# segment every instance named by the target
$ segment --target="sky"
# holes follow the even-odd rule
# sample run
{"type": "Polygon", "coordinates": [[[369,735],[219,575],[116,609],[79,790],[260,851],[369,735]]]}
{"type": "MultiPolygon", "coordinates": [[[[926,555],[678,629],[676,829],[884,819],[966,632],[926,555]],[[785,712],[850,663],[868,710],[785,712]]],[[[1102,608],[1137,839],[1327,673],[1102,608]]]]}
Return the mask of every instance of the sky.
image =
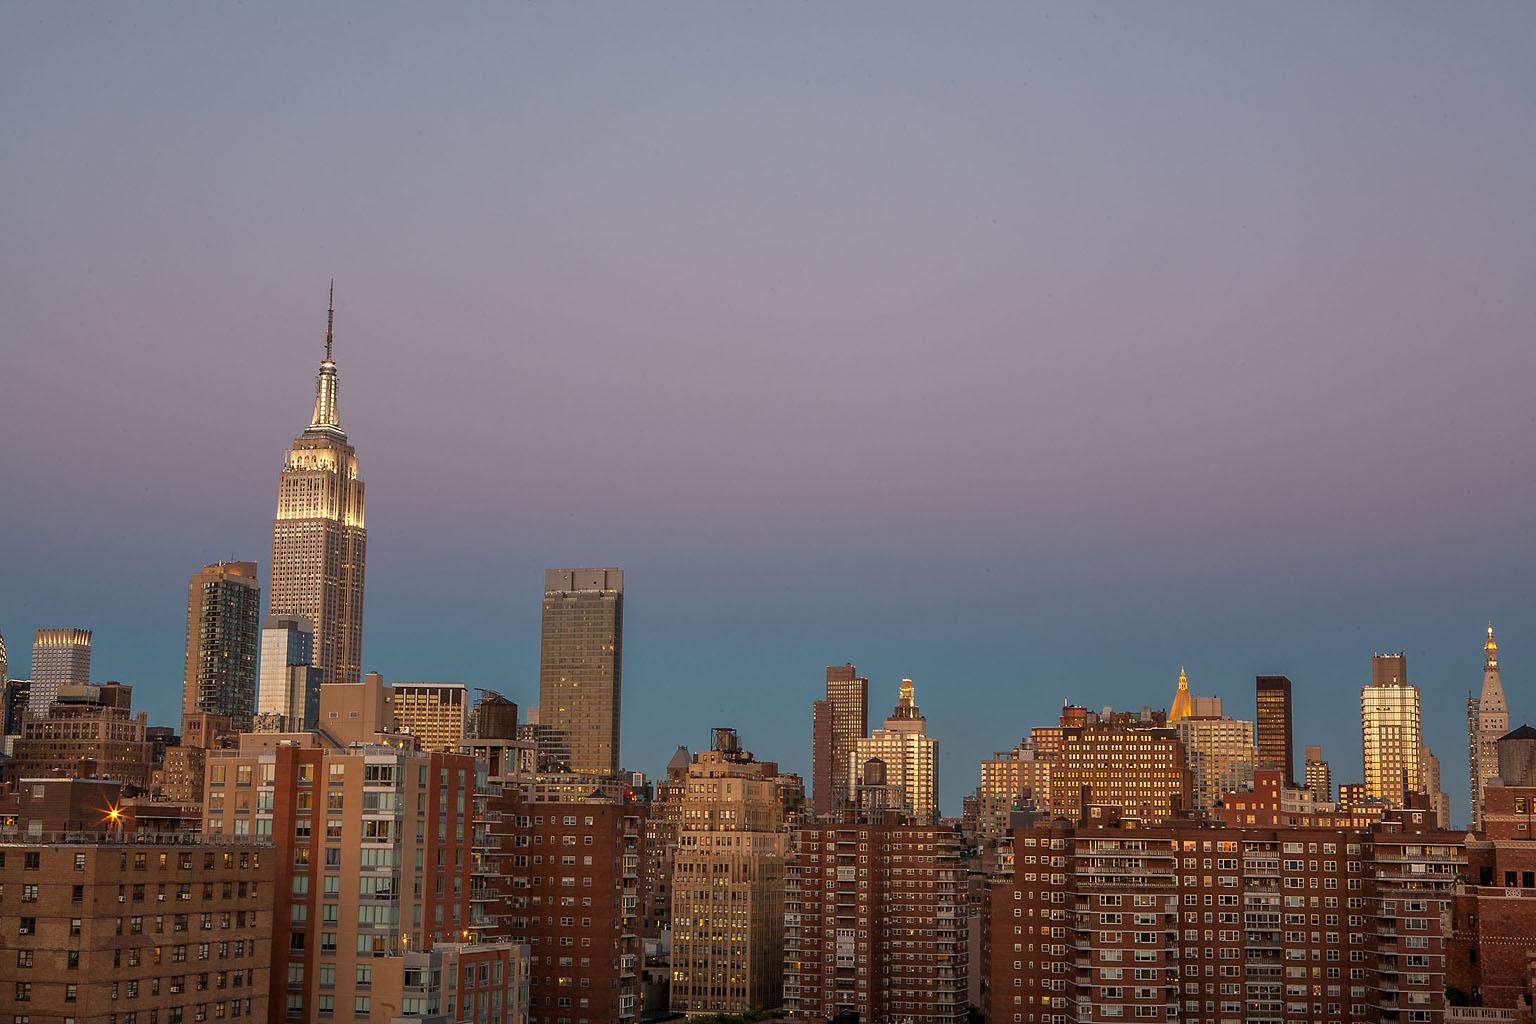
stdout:
{"type": "Polygon", "coordinates": [[[1535,8],[1521,4],[900,4],[139,5],[8,3],[0,11],[0,622],[20,677],[35,627],[94,628],[96,677],[128,681],[155,723],[178,718],[188,576],[218,558],[267,561],[281,453],[308,420],[333,276],[342,419],[362,462],[369,526],[364,663],[389,679],[456,679],[535,704],[542,569],[607,564],[626,569],[623,763],[656,775],[675,749],[731,724],[758,756],[809,774],[810,711],[827,665],[853,661],[869,678],[876,725],[908,675],[939,744],[941,808],[957,815],[982,758],[1055,719],[1062,704],[1167,707],[1182,664],[1194,689],[1251,718],[1254,675],[1287,673],[1295,683],[1296,747],[1320,742],[1339,782],[1360,778],[1359,700],[1373,650],[1405,650],[1458,822],[1466,820],[1465,697],[1480,684],[1484,624],[1496,624],[1513,721],[1536,717],[1530,383],[1536,370],[1535,8]]]}

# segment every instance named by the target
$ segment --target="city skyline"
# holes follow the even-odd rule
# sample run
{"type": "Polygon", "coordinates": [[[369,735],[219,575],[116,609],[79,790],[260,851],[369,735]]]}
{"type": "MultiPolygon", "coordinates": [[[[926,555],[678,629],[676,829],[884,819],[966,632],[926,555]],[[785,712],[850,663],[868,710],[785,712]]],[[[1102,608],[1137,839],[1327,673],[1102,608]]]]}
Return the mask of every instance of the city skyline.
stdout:
{"type": "Polygon", "coordinates": [[[217,559],[266,561],[276,459],[309,410],[321,286],[334,272],[344,311],[348,430],[364,450],[370,499],[368,633],[362,667],[396,679],[456,679],[536,704],[538,574],[551,565],[622,565],[631,578],[622,745],[627,766],[658,774],[679,742],[700,750],[712,725],[736,725],[747,747],[810,777],[807,713],[827,665],[855,662],[880,694],[911,676],[940,749],[941,808],[955,814],[981,759],[1054,718],[1061,703],[1164,706],[1178,665],[1236,718],[1250,717],[1254,675],[1292,678],[1297,745],[1321,744],[1337,784],[1359,781],[1358,694],[1373,650],[1407,650],[1456,822],[1466,820],[1465,700],[1480,684],[1479,630],[1498,627],[1512,725],[1527,719],[1535,603],[1521,581],[1536,544],[1523,522],[1536,482],[1509,463],[1527,447],[1536,227],[1523,185],[1536,171],[1519,104],[1533,89],[1527,12],[1416,10],[1385,20],[1362,8],[1312,22],[1280,13],[995,12],[993,32],[900,7],[873,39],[855,14],[831,12],[815,44],[775,12],[639,14],[523,11],[477,33],[406,11],[355,19],[318,11],[298,34],[253,12],[132,12],[108,28],[77,10],[3,16],[0,107],[30,145],[8,154],[0,422],[7,501],[0,505],[0,620],[20,679],[30,630],[76,624],[95,630],[96,678],[122,678],[157,724],[176,721],[189,569],[217,559]],[[439,86],[414,96],[381,55],[409,60],[439,86]],[[310,70],[286,82],[254,55],[269,51],[310,70]],[[581,85],[549,92],[552,53],[581,85]],[[463,54],[448,66],[407,37],[463,54]],[[59,416],[61,364],[68,367],[69,415],[59,416]]]}

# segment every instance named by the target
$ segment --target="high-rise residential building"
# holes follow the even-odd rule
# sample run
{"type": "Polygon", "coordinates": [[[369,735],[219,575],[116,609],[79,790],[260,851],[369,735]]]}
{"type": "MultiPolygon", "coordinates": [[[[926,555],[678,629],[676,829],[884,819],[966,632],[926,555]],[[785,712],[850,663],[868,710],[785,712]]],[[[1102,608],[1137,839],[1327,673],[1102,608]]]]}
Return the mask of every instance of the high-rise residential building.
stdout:
{"type": "Polygon", "coordinates": [[[1331,770],[1328,762],[1322,758],[1320,745],[1308,745],[1305,749],[1305,787],[1311,791],[1318,802],[1325,803],[1332,802],[1331,770]]]}
{"type": "Polygon", "coordinates": [[[1193,806],[1193,782],[1184,745],[1173,729],[1135,726],[1108,721],[1097,721],[1086,725],[1064,728],[1051,774],[1051,811],[1076,822],[1090,806],[1116,807],[1121,817],[1157,824],[1193,806]]]}
{"type": "Polygon", "coordinates": [[[1181,666],[1178,679],[1175,697],[1167,716],[1167,723],[1171,726],[1192,714],[1192,700],[1185,668],[1181,666]]]}
{"type": "Polygon", "coordinates": [[[314,728],[318,722],[321,673],[314,663],[314,635],[312,626],[307,618],[297,615],[270,615],[263,621],[261,633],[258,710],[263,716],[277,720],[279,731],[304,731],[314,728]]]}
{"type": "Polygon", "coordinates": [[[1223,794],[1252,779],[1256,756],[1253,723],[1224,716],[1214,717],[1185,717],[1172,726],[1184,746],[1191,775],[1193,806],[1203,812],[1208,812],[1214,807],[1223,794]]]}
{"type": "Polygon", "coordinates": [[[1469,801],[1471,829],[1481,829],[1481,812],[1484,790],[1489,780],[1498,777],[1497,741],[1509,731],[1509,715],[1501,683],[1497,644],[1491,622],[1488,626],[1484,648],[1485,658],[1483,679],[1479,697],[1468,700],[1468,741],[1469,801]]]}
{"type": "Polygon", "coordinates": [[[1286,784],[1296,784],[1293,759],[1292,684],[1287,676],[1256,676],[1256,714],[1257,766],[1279,768],[1284,769],[1286,784]]]}
{"type": "Polygon", "coordinates": [[[849,795],[850,803],[854,802],[864,767],[871,760],[881,760],[890,785],[899,786],[905,795],[909,811],[920,824],[932,823],[938,819],[937,786],[938,742],[926,734],[926,721],[915,701],[915,687],[911,679],[903,679],[899,688],[898,701],[890,717],[867,737],[855,739],[849,759],[849,774],[853,781],[849,795]]]}
{"type": "Polygon", "coordinates": [[[6,680],[0,691],[0,713],[4,715],[0,722],[4,726],[0,731],[0,735],[7,736],[19,735],[24,716],[28,713],[31,680],[12,678],[6,680]]]}
{"type": "Polygon", "coordinates": [[[357,683],[361,674],[366,537],[363,482],[359,477],[356,453],[340,425],[338,405],[339,381],[333,354],[334,302],[328,314],[324,356],[317,376],[314,406],[310,424],[288,449],[280,476],[277,509],[274,521],[268,612],[272,615],[299,615],[307,619],[313,628],[314,662],[324,683],[357,683]]]}
{"type": "Polygon", "coordinates": [[[1428,799],[1428,803],[1435,816],[1436,827],[1448,828],[1450,824],[1449,796],[1442,790],[1440,762],[1427,743],[1421,743],[1419,760],[1420,792],[1428,799]]]}
{"type": "Polygon", "coordinates": [[[182,709],[183,733],[188,717],[202,713],[228,716],[237,731],[249,731],[256,708],[260,630],[260,591],[255,562],[219,562],[204,566],[189,581],[182,709]]]}
{"type": "Polygon", "coordinates": [[[645,909],[644,932],[649,937],[658,937],[671,928],[672,880],[690,764],[692,760],[686,747],[680,745],[666,766],[665,776],[656,780],[654,794],[645,821],[645,909]]]}
{"type": "MultiPolygon", "coordinates": [[[[332,1021],[354,1024],[410,1018],[459,1021],[526,1020],[526,1006],[517,993],[527,978],[527,947],[498,942],[471,942],[477,921],[472,901],[475,830],[476,761],[467,755],[420,752],[389,733],[376,734],[371,742],[351,719],[338,718],[336,743],[317,733],[242,734],[239,749],[209,752],[202,823],[205,836],[215,844],[244,836],[269,837],[275,848],[275,898],[270,990],[271,1020],[332,1021]]],[[[344,709],[363,694],[331,694],[337,690],[367,690],[368,682],[323,686],[322,699],[344,709]]]]}
{"type": "Polygon", "coordinates": [[[84,686],[90,682],[91,653],[91,630],[76,628],[36,629],[33,648],[31,683],[27,711],[34,716],[43,716],[59,694],[61,687],[68,685],[84,686]]]}
{"type": "Polygon", "coordinates": [[[599,797],[585,800],[541,802],[512,789],[490,799],[490,842],[497,850],[493,884],[493,936],[529,947],[531,952],[529,1024],[620,1024],[641,1019],[641,973],[644,953],[641,942],[644,847],[643,805],[618,798],[599,797]]]}
{"type": "Polygon", "coordinates": [[[547,569],[542,610],[539,719],[540,729],[558,735],[569,757],[568,771],[580,774],[610,775],[619,772],[623,602],[623,572],[617,568],[547,569]]]}
{"type": "Polygon", "coordinates": [[[689,766],[673,875],[670,1010],[687,1014],[739,1014],[779,1006],[783,995],[784,885],[788,838],[785,822],[784,793],[776,764],[756,761],[751,753],[740,748],[734,729],[715,729],[712,750],[698,752],[689,766]]]}
{"type": "Polygon", "coordinates": [[[422,749],[431,751],[458,752],[465,742],[468,703],[468,687],[462,683],[396,682],[392,686],[395,727],[398,731],[416,736],[422,749]]]}
{"type": "Polygon", "coordinates": [[[968,935],[965,879],[958,836],[951,827],[917,824],[893,814],[860,819],[849,813],[843,822],[815,822],[796,831],[785,886],[784,1011],[792,1018],[806,1020],[910,1021],[914,1024],[958,1024],[967,1017],[967,984],[973,965],[968,935]]]}
{"type": "Polygon", "coordinates": [[[825,699],[813,704],[813,737],[812,752],[813,812],[819,816],[833,814],[846,803],[851,788],[850,759],[856,741],[868,736],[868,679],[859,675],[852,663],[827,667],[825,674],[825,699]]]}
{"type": "Polygon", "coordinates": [[[1362,745],[1365,793],[1394,807],[1405,807],[1407,794],[1423,792],[1420,764],[1422,737],[1419,689],[1407,682],[1405,653],[1373,655],[1372,682],[1361,690],[1362,745]]]}
{"type": "Polygon", "coordinates": [[[206,844],[190,833],[161,834],[128,826],[107,812],[122,806],[116,784],[63,779],[19,781],[13,828],[0,835],[0,912],[4,951],[0,959],[0,1011],[7,1022],[110,1022],[267,1020],[273,926],[273,849],[266,839],[206,844]]]}
{"type": "Polygon", "coordinates": [[[152,746],[147,739],[147,713],[131,711],[132,686],[111,682],[100,684],[64,684],[45,715],[35,716],[29,713],[13,746],[10,774],[15,778],[49,775],[112,779],[141,790],[149,787],[153,766],[152,746]]]}
{"type": "Polygon", "coordinates": [[[1181,1022],[1185,1024],[1442,1020],[1446,1004],[1449,902],[1455,898],[1467,859],[1462,836],[1436,830],[1404,811],[1367,829],[1305,827],[1211,827],[1195,822],[1126,829],[1107,822],[1084,827],[1058,822],[1018,828],[991,894],[989,1020],[1022,1024],[1091,1021],[1181,1022]]]}

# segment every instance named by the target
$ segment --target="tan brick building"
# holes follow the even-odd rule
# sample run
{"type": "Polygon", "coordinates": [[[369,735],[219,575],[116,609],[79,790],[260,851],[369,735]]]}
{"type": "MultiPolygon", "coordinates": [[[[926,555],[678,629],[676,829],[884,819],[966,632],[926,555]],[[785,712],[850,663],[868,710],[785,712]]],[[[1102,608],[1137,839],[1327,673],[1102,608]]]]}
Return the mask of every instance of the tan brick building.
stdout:
{"type": "Polygon", "coordinates": [[[784,939],[784,875],[787,850],[783,786],[775,763],[758,761],[739,747],[734,730],[716,729],[713,750],[698,752],[689,767],[673,875],[671,1009],[689,1014],[741,1013],[777,1006],[781,1000],[784,939]]]}
{"type": "Polygon", "coordinates": [[[70,1022],[78,1024],[142,1024],[267,1018],[272,936],[274,850],[253,840],[200,843],[183,836],[137,835],[103,820],[94,786],[51,781],[24,785],[23,815],[7,814],[0,845],[0,1020],[70,1022]],[[34,801],[31,786],[55,790],[34,801]],[[76,826],[54,832],[42,825],[76,826]],[[44,807],[43,820],[31,817],[44,807]]]}

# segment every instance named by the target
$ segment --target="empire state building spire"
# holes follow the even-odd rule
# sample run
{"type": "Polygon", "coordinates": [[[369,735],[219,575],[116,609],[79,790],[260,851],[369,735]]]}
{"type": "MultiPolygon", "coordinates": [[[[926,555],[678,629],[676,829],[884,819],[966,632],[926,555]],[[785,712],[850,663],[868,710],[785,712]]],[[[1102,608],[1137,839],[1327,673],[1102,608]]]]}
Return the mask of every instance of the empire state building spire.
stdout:
{"type": "Polygon", "coordinates": [[[334,330],[334,278],[331,282],[325,345],[325,355],[317,375],[315,404],[311,421],[305,434],[320,434],[335,437],[345,442],[347,434],[340,428],[338,404],[339,383],[336,365],[333,358],[334,330]]]}
{"type": "Polygon", "coordinates": [[[317,376],[313,414],[309,425],[288,449],[280,475],[273,537],[268,604],[269,615],[301,616],[309,622],[313,635],[313,665],[320,670],[322,683],[354,683],[360,680],[366,546],[364,491],[355,451],[339,423],[337,366],[334,360],[334,286],[332,282],[323,360],[317,376]]]}

